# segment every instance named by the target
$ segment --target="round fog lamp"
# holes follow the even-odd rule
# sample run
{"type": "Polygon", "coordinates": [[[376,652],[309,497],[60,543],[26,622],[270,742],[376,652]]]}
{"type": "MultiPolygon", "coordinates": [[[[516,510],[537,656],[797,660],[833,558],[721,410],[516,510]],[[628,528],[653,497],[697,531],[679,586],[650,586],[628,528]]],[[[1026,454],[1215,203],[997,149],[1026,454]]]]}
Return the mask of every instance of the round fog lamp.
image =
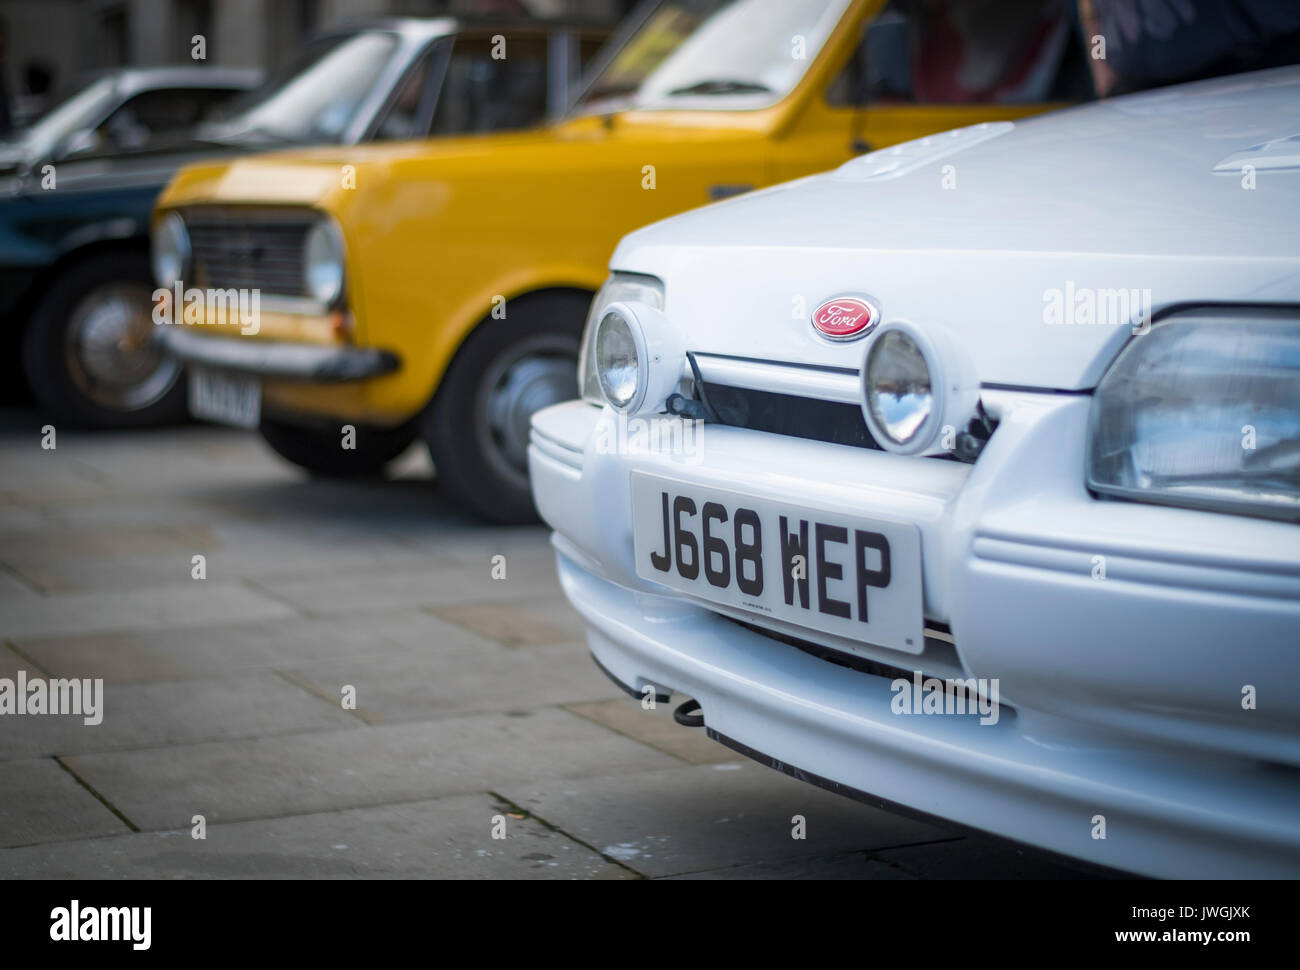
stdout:
{"type": "Polygon", "coordinates": [[[874,334],[867,346],[862,369],[862,414],[875,440],[885,451],[906,455],[940,454],[952,448],[958,436],[966,429],[978,406],[980,386],[974,365],[959,339],[942,326],[926,324],[924,328],[905,321],[889,321],[874,334]]]}
{"type": "Polygon", "coordinates": [[[881,335],[873,344],[867,357],[865,371],[866,401],[871,423],[894,445],[905,446],[914,441],[933,412],[934,396],[930,369],[922,350],[908,334],[900,330],[892,330],[881,335]]]}
{"type": "Polygon", "coordinates": [[[615,307],[606,311],[599,323],[596,338],[596,367],[601,389],[607,401],[616,409],[621,411],[634,410],[645,384],[642,373],[643,359],[633,325],[628,318],[615,307]]]}

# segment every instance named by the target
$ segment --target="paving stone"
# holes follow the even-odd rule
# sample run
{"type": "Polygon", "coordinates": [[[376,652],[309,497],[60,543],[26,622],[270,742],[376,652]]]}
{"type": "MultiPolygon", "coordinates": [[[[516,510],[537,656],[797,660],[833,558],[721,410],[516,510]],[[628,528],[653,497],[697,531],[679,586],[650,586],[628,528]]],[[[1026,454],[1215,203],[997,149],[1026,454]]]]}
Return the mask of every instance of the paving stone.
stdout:
{"type": "Polygon", "coordinates": [[[332,705],[271,672],[224,679],[212,679],[132,685],[104,684],[101,702],[102,722],[88,726],[80,715],[6,715],[0,733],[0,760],[182,745],[205,741],[266,736],[314,730],[335,730],[361,726],[338,704],[332,705]]]}
{"type": "MultiPolygon", "coordinates": [[[[59,561],[43,562],[34,560],[14,561],[9,565],[22,579],[43,596],[114,591],[126,594],[149,588],[161,589],[180,587],[193,582],[191,557],[196,551],[208,555],[210,551],[196,547],[191,551],[140,556],[122,556],[112,559],[67,557],[59,561]]],[[[18,605],[13,612],[23,613],[24,606],[18,605]]]]}
{"type": "Polygon", "coordinates": [[[4,477],[0,482],[0,501],[31,506],[93,501],[109,492],[105,476],[73,457],[65,446],[66,437],[60,435],[56,440],[60,447],[47,451],[40,449],[38,433],[20,448],[6,447],[4,477]]]}
{"type": "Polygon", "coordinates": [[[389,723],[473,713],[519,710],[613,697],[621,692],[590,662],[585,646],[573,645],[539,648],[523,653],[487,642],[468,648],[445,648],[401,661],[376,661],[360,655],[341,662],[295,665],[284,672],[296,682],[324,697],[338,698],[343,685],[353,685],[359,716],[369,723],[389,723]]]}
{"type": "Polygon", "coordinates": [[[357,576],[304,579],[268,579],[259,581],[259,588],[311,615],[325,616],[354,611],[379,611],[412,607],[434,607],[467,602],[489,602],[550,594],[560,596],[553,558],[546,566],[529,570],[508,570],[506,579],[492,580],[490,560],[485,559],[479,570],[469,569],[459,561],[431,562],[422,570],[371,571],[357,576]]]}
{"type": "Polygon", "coordinates": [[[657,877],[748,864],[772,864],[819,859],[834,852],[863,851],[948,838],[953,834],[818,789],[752,762],[684,767],[651,773],[637,772],[526,783],[516,780],[494,790],[555,827],[648,876],[657,877]],[[792,838],[796,815],[803,816],[806,839],[792,838]]]}
{"type": "MultiPolygon", "coordinates": [[[[262,443],[258,437],[238,430],[199,425],[185,428],[141,429],[126,433],[75,432],[69,429],[58,432],[56,451],[46,453],[83,468],[83,476],[111,488],[131,481],[148,490],[174,489],[179,486],[200,486],[215,480],[230,483],[246,480],[266,481],[270,478],[292,479],[292,473],[280,463],[256,461],[262,443]]],[[[40,463],[21,461],[29,471],[40,463]]]]}
{"type": "Polygon", "coordinates": [[[0,639],[5,639],[3,628],[10,617],[23,616],[32,608],[40,608],[47,598],[40,591],[15,574],[6,571],[2,573],[9,580],[0,589],[0,639]]]}
{"type": "Polygon", "coordinates": [[[223,545],[208,558],[209,577],[227,576],[244,580],[259,589],[265,589],[264,581],[365,575],[375,571],[422,571],[428,567],[429,552],[406,548],[392,538],[360,537],[354,534],[329,543],[335,550],[323,556],[321,539],[283,539],[265,536],[253,541],[242,538],[234,540],[223,534],[223,545]]]}
{"type": "MultiPolygon", "coordinates": [[[[0,611],[11,607],[7,605],[11,597],[15,605],[31,595],[39,595],[40,589],[33,586],[27,578],[0,563],[0,611]]],[[[0,544],[4,539],[0,537],[0,544]]]]}
{"type": "Polygon", "coordinates": [[[924,879],[979,879],[983,880],[1066,879],[1097,878],[1096,874],[1071,866],[1061,864],[1037,854],[1006,843],[969,837],[958,841],[897,848],[875,853],[875,857],[924,879]]]}
{"type": "Polygon", "coordinates": [[[586,630],[584,622],[566,601],[552,594],[548,597],[529,600],[463,604],[432,608],[431,613],[488,638],[512,647],[526,647],[563,643],[585,643],[586,630]]]}
{"type": "MultiPolygon", "coordinates": [[[[380,537],[410,544],[446,535],[450,531],[473,529],[478,524],[464,510],[451,506],[430,483],[421,481],[349,480],[310,478],[294,468],[288,481],[277,478],[249,482],[241,486],[217,479],[195,490],[192,499],[215,513],[231,528],[250,524],[261,525],[270,537],[293,539],[312,536],[350,535],[359,539],[380,537]]],[[[436,547],[426,550],[436,556],[436,547]]]]}
{"type": "Polygon", "coordinates": [[[144,830],[187,826],[194,813],[204,814],[210,822],[264,818],[492,790],[522,779],[577,776],[599,772],[644,772],[677,764],[666,755],[600,728],[564,711],[543,711],[459,717],[414,724],[385,726],[72,757],[65,762],[144,830]]]}
{"type": "Polygon", "coordinates": [[[20,669],[32,670],[32,665],[13,650],[11,645],[0,643],[0,678],[14,679],[20,669]]]}
{"type": "Polygon", "coordinates": [[[167,628],[175,629],[238,619],[265,619],[294,615],[293,610],[267,596],[242,585],[209,581],[192,581],[184,585],[126,591],[86,593],[32,598],[19,609],[6,610],[0,618],[0,637],[16,639],[62,635],[167,628]]]}
{"type": "Polygon", "coordinates": [[[47,525],[40,529],[0,533],[0,558],[8,568],[42,591],[78,591],[99,588],[107,581],[120,587],[146,580],[154,584],[191,579],[191,557],[197,553],[208,554],[216,544],[210,528],[200,525],[164,525],[155,523],[126,530],[114,527],[74,528],[47,525]],[[123,575],[123,565],[130,567],[130,575],[123,575]]]}
{"type": "Polygon", "coordinates": [[[475,563],[499,554],[506,557],[508,570],[517,562],[527,569],[536,563],[554,560],[555,554],[551,542],[551,532],[546,526],[488,526],[478,522],[477,527],[449,533],[439,542],[438,555],[475,563]]]}
{"type": "Polygon", "coordinates": [[[680,725],[673,718],[673,708],[686,698],[676,695],[671,702],[658,704],[651,710],[644,709],[638,700],[619,690],[615,699],[592,703],[566,705],[566,709],[689,763],[710,764],[744,761],[743,756],[708,737],[704,730],[680,725]]]}
{"type": "MultiPolygon", "coordinates": [[[[0,762],[0,846],[15,846],[82,838],[128,831],[127,826],[52,758],[0,762]]],[[[75,853],[77,843],[68,843],[75,853]]]]}
{"type": "Polygon", "coordinates": [[[146,633],[108,634],[17,641],[20,650],[35,663],[23,664],[29,670],[35,668],[57,678],[86,677],[102,679],[107,684],[118,684],[180,679],[187,674],[187,667],[163,649],[151,649],[146,645],[152,640],[163,646],[183,638],[169,630],[146,633]]]}
{"type": "MultiPolygon", "coordinates": [[[[9,503],[3,499],[5,490],[4,483],[0,483],[0,504],[0,523],[0,533],[11,531],[24,531],[41,528],[50,522],[49,511],[45,508],[9,503]]],[[[0,452],[5,453],[7,462],[15,460],[6,450],[0,447],[0,452]]]]}
{"type": "Polygon", "coordinates": [[[127,683],[209,676],[223,677],[250,671],[300,668],[306,665],[338,663],[360,658],[375,663],[421,658],[431,653],[480,646],[487,641],[463,629],[418,610],[397,611],[322,619],[296,617],[248,623],[236,621],[181,630],[151,630],[119,634],[15,640],[19,649],[52,675],[103,677],[106,682],[127,683]]]}
{"type": "Polygon", "coordinates": [[[377,807],[208,826],[205,840],[192,839],[191,829],[141,833],[58,845],[0,850],[0,879],[330,878],[553,879],[631,879],[636,875],[531,819],[506,819],[506,839],[492,839],[493,818],[510,810],[484,793],[377,807]]]}
{"type": "Polygon", "coordinates": [[[844,852],[814,859],[794,859],[725,867],[664,877],[668,880],[860,880],[913,881],[917,878],[897,867],[882,862],[865,853],[844,852]]]}

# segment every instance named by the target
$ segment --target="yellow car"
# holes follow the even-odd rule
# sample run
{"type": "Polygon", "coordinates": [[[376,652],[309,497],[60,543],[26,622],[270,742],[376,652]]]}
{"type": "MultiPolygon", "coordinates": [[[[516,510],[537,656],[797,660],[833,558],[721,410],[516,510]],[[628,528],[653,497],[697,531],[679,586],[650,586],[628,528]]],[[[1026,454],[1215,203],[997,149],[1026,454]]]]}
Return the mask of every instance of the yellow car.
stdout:
{"type": "MultiPolygon", "coordinates": [[[[540,407],[577,396],[576,363],[585,316],[617,239],[636,227],[711,201],[833,167],[863,152],[979,121],[1016,118],[1086,96],[1087,70],[1065,3],[1043,0],[933,0],[923,4],[859,0],[665,0],[639,7],[599,59],[585,93],[560,121],[536,131],[275,153],[183,169],[160,198],[154,221],[157,336],[189,369],[191,411],[201,417],[258,428],[277,453],[318,474],[375,473],[419,436],[427,442],[442,486],[490,521],[525,521],[535,516],[525,470],[530,414],[540,407]]],[[[521,84],[527,54],[506,35],[490,48],[454,49],[446,67],[498,88],[521,84]]],[[[960,187],[959,175],[936,166],[935,191],[960,187]]],[[[870,220],[870,212],[845,211],[843,220],[870,220]]]]}

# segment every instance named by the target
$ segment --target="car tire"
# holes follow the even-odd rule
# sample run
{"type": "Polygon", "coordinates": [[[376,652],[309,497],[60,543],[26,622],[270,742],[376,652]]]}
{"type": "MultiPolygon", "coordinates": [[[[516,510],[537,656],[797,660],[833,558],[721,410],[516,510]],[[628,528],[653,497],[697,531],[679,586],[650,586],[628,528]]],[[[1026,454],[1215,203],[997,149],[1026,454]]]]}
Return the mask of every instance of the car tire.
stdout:
{"type": "Polygon", "coordinates": [[[153,341],[150,265],[146,254],[124,252],[97,254],[77,263],[56,278],[44,299],[37,305],[23,336],[21,357],[25,377],[40,407],[55,420],[86,427],[136,427],[173,423],[187,418],[186,389],[180,364],[166,357],[153,341]]]}
{"type": "Polygon", "coordinates": [[[528,419],[539,408],[577,397],[577,356],[591,293],[567,290],[516,298],[507,305],[507,318],[487,320],[479,324],[459,349],[441,383],[425,419],[424,434],[435,468],[435,478],[448,494],[484,520],[500,524],[522,524],[538,521],[527,474],[528,419]]]}
{"type": "Polygon", "coordinates": [[[344,449],[344,422],[332,428],[295,424],[264,417],[259,424],[259,431],[265,441],[278,455],[320,477],[345,478],[371,477],[380,475],[387,464],[401,455],[417,436],[416,428],[410,424],[391,429],[355,424],[354,448],[344,449]]]}

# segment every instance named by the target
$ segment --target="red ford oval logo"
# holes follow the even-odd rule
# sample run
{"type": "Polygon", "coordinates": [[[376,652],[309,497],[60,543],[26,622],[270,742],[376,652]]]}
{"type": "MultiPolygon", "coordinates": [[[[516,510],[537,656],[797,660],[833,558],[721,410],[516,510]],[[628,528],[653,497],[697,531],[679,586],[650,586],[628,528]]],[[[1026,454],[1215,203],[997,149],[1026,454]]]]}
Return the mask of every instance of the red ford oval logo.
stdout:
{"type": "Polygon", "coordinates": [[[833,339],[850,339],[865,335],[875,326],[879,319],[878,311],[870,304],[861,299],[849,297],[841,297],[822,304],[813,314],[812,323],[819,332],[833,339]]]}

